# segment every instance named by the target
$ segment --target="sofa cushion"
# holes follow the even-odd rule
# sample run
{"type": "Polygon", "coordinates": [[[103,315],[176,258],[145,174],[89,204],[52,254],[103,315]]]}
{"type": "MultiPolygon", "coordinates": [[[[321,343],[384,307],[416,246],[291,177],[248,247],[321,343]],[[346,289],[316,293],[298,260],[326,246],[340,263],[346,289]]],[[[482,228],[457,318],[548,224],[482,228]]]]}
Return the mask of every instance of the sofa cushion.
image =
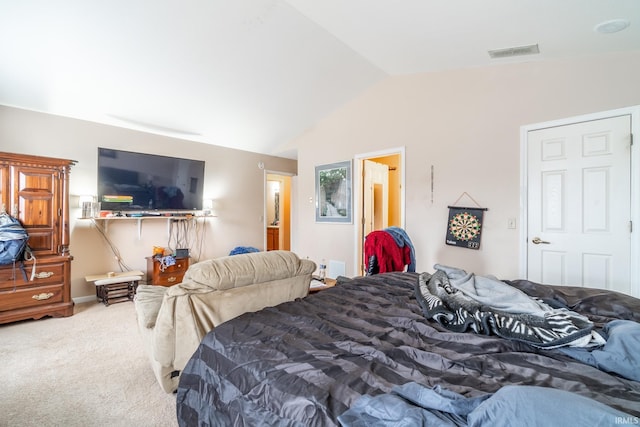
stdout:
{"type": "Polygon", "coordinates": [[[299,274],[301,266],[300,260],[295,253],[287,251],[272,251],[266,252],[249,253],[222,257],[204,261],[191,265],[184,276],[182,286],[189,286],[189,282],[193,282],[194,287],[205,286],[215,290],[226,290],[253,284],[288,278],[299,274]]]}
{"type": "Polygon", "coordinates": [[[167,288],[163,286],[143,285],[138,285],[136,292],[135,300],[136,312],[140,325],[146,328],[154,328],[156,321],[167,288]]]}

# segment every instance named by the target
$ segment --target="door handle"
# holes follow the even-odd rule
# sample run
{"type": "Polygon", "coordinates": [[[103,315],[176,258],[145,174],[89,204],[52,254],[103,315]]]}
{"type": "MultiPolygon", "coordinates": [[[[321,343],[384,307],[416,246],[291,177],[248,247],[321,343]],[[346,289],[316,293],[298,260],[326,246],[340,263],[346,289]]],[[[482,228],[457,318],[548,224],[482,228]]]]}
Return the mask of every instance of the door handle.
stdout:
{"type": "Polygon", "coordinates": [[[550,244],[550,242],[549,241],[545,241],[539,238],[539,237],[535,237],[530,241],[535,244],[550,244]]]}

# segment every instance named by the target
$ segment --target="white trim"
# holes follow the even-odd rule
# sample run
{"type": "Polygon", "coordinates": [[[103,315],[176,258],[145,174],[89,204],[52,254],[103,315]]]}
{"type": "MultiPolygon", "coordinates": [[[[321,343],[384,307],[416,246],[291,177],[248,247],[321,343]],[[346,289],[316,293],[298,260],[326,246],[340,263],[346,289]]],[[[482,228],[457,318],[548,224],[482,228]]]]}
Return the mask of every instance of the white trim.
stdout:
{"type": "Polygon", "coordinates": [[[290,172],[286,172],[274,170],[265,170],[265,176],[268,174],[275,175],[288,176],[290,177],[297,176],[297,173],[290,172]]]}
{"type": "MultiPolygon", "coordinates": [[[[527,278],[528,239],[527,220],[527,193],[528,189],[527,182],[528,173],[527,168],[528,162],[527,155],[528,133],[532,131],[553,127],[562,126],[583,122],[610,118],[625,115],[631,115],[631,131],[636,140],[631,149],[631,218],[634,230],[631,236],[631,246],[630,250],[631,260],[639,259],[640,255],[640,155],[638,145],[640,141],[640,105],[578,116],[546,122],[521,126],[520,131],[520,220],[521,227],[520,232],[520,251],[519,269],[520,277],[527,278]]],[[[631,262],[630,280],[631,296],[640,297],[640,263],[631,262]]]]}
{"type": "Polygon", "coordinates": [[[354,253],[354,272],[359,272],[359,247],[360,243],[358,237],[359,228],[361,224],[362,218],[360,194],[360,189],[362,185],[362,171],[360,165],[362,160],[371,158],[388,156],[393,155],[400,155],[401,172],[400,181],[401,188],[400,191],[400,210],[401,228],[405,228],[406,220],[405,188],[406,170],[406,164],[405,145],[400,147],[387,149],[379,151],[358,154],[354,156],[354,162],[352,170],[353,178],[353,187],[352,185],[353,197],[354,253]]]}
{"type": "Polygon", "coordinates": [[[266,234],[267,222],[267,210],[266,203],[267,199],[268,183],[267,177],[270,172],[266,170],[263,170],[263,199],[262,206],[263,210],[262,219],[262,228],[263,246],[263,250],[267,250],[267,238],[266,234]]]}

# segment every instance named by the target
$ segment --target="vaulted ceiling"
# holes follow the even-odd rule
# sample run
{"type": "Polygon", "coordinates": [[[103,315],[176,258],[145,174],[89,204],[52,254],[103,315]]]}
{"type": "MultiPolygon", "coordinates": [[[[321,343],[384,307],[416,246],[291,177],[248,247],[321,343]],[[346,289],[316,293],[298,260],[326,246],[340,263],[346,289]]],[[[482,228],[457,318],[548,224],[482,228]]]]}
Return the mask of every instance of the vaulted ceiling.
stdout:
{"type": "Polygon", "coordinates": [[[295,158],[290,141],[373,84],[391,76],[529,61],[538,61],[640,49],[640,1],[634,0],[163,0],[0,0],[0,104],[250,151],[295,158]],[[538,47],[540,53],[492,59],[487,51],[533,45],[538,47]],[[613,20],[627,20],[630,26],[616,34],[596,31],[596,25],[613,20]]]}

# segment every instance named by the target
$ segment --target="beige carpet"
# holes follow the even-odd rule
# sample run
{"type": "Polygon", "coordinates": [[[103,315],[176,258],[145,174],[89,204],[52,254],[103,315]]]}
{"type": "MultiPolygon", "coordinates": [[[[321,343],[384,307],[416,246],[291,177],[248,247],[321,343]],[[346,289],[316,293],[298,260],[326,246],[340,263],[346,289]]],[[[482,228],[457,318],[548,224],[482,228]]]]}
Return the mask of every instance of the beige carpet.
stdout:
{"type": "Polygon", "coordinates": [[[66,318],[51,318],[0,325],[0,426],[22,427],[35,426],[176,426],[175,394],[165,394],[156,382],[138,333],[133,302],[116,303],[107,307],[99,302],[76,304],[74,316],[66,318]]]}

